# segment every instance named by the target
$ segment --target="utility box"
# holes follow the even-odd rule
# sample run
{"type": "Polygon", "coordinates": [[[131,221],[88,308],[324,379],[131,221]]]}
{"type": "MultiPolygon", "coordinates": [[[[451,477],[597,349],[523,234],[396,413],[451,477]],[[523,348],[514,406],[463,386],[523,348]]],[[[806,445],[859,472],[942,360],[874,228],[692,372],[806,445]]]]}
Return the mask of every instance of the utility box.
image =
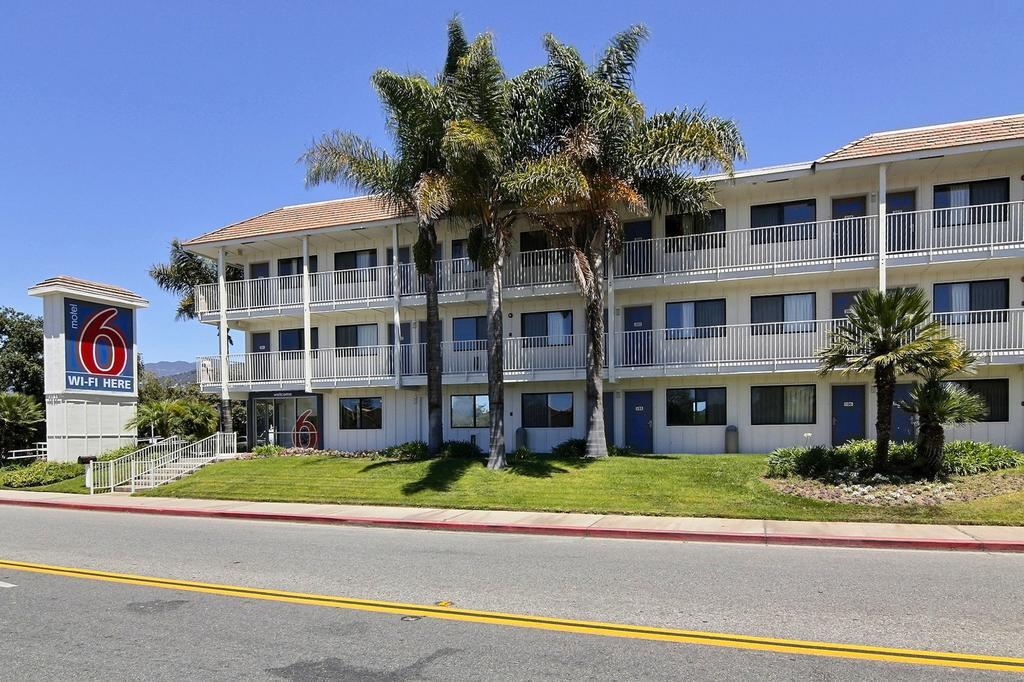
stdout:
{"type": "Polygon", "coordinates": [[[44,388],[46,408],[47,458],[52,461],[76,461],[81,457],[95,456],[114,448],[135,442],[135,431],[126,425],[135,416],[138,397],[136,330],[136,310],[148,307],[148,301],[128,290],[112,285],[61,275],[43,281],[28,290],[29,294],[43,299],[44,367],[44,388]]]}
{"type": "Polygon", "coordinates": [[[725,435],[724,452],[730,454],[734,454],[739,452],[738,429],[735,425],[730,425],[726,427],[725,435]]]}
{"type": "Polygon", "coordinates": [[[518,427],[515,431],[515,449],[528,448],[528,444],[527,431],[525,427],[518,427]]]}

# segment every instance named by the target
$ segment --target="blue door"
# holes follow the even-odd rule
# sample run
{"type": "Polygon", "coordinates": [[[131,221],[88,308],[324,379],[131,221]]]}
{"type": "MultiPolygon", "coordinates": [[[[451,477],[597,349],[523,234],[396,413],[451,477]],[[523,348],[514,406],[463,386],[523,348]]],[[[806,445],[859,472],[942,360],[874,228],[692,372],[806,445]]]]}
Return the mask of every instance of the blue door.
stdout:
{"type": "Polygon", "coordinates": [[[623,366],[638,366],[651,364],[652,356],[652,307],[648,306],[624,307],[623,314],[623,366]]]}
{"type": "Polygon", "coordinates": [[[912,384],[906,383],[896,385],[894,395],[894,405],[892,415],[891,437],[894,442],[910,442],[916,439],[915,427],[912,415],[896,406],[899,402],[909,399],[912,384]]]}
{"type": "Polygon", "coordinates": [[[865,437],[866,406],[865,401],[865,388],[862,384],[853,386],[832,386],[832,445],[839,445],[851,440],[861,439],[865,437]]]}
{"type": "Polygon", "coordinates": [[[624,393],[625,429],[625,445],[640,453],[651,453],[653,449],[653,393],[649,391],[632,391],[624,393]]]}

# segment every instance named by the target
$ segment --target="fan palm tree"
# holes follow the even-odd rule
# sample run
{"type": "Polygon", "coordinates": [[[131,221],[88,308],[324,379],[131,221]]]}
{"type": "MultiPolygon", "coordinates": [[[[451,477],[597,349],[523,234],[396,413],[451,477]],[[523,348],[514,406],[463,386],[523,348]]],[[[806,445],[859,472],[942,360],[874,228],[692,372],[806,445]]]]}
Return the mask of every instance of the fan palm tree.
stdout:
{"type": "Polygon", "coordinates": [[[509,183],[523,204],[534,208],[529,215],[549,232],[554,242],[570,251],[575,280],[584,299],[587,339],[587,456],[602,457],[607,455],[603,416],[604,318],[604,281],[608,260],[621,248],[624,214],[645,215],[660,211],[703,213],[713,202],[713,183],[693,177],[689,170],[719,168],[731,172],[735,160],[745,157],[745,148],[735,122],[708,115],[702,110],[680,110],[648,115],[631,88],[640,44],[648,37],[645,27],[637,25],[615,36],[595,66],[589,67],[576,50],[546,35],[547,64],[544,68],[542,91],[544,114],[539,132],[543,140],[540,158],[524,161],[509,183]]]}
{"type": "Polygon", "coordinates": [[[174,434],[177,430],[178,420],[182,413],[182,408],[178,400],[158,400],[138,405],[135,417],[127,422],[128,427],[144,433],[148,431],[152,436],[166,438],[174,434]]]}
{"type": "Polygon", "coordinates": [[[443,439],[440,325],[438,299],[437,237],[436,224],[443,217],[437,195],[443,191],[444,165],[442,143],[450,108],[446,85],[469,47],[459,22],[449,24],[447,60],[444,69],[433,83],[419,75],[403,75],[382,69],[374,73],[371,80],[383,104],[394,143],[394,153],[390,154],[355,134],[336,130],[315,141],[299,159],[305,164],[307,187],[329,182],[345,184],[377,195],[384,205],[416,217],[419,236],[413,248],[414,263],[424,282],[427,319],[426,361],[427,367],[428,449],[433,455],[440,451],[443,439]]]}
{"type": "Polygon", "coordinates": [[[536,68],[512,79],[507,78],[495,54],[491,35],[486,33],[477,37],[459,60],[449,82],[448,92],[451,102],[451,118],[446,122],[442,145],[446,169],[436,184],[433,212],[447,214],[469,226],[469,254],[472,261],[486,270],[487,278],[488,369],[490,445],[488,467],[496,470],[505,466],[502,289],[503,264],[510,247],[512,226],[520,213],[508,183],[510,175],[522,162],[535,154],[536,134],[540,117],[542,71],[536,68]]]}
{"type": "Polygon", "coordinates": [[[954,375],[971,371],[976,363],[976,356],[961,346],[959,354],[951,360],[948,366],[927,368],[920,375],[921,381],[915,383],[907,400],[898,403],[900,408],[916,416],[918,424],[917,458],[923,469],[934,478],[942,473],[945,439],[944,425],[961,425],[973,423],[984,417],[987,412],[987,407],[982,397],[970,392],[961,385],[950,380],[954,375]]]}
{"type": "Polygon", "coordinates": [[[5,392],[0,394],[0,461],[11,451],[27,447],[38,437],[42,425],[45,421],[45,414],[42,406],[33,396],[17,393],[5,392]]]}
{"type": "Polygon", "coordinates": [[[875,469],[882,472],[887,468],[891,433],[893,401],[897,376],[940,370],[953,366],[961,355],[962,347],[932,318],[925,294],[919,288],[901,288],[888,291],[868,290],[858,294],[848,311],[846,320],[830,332],[827,346],[819,350],[820,374],[825,375],[838,371],[844,374],[866,372],[872,373],[876,390],[877,404],[875,469]]]}

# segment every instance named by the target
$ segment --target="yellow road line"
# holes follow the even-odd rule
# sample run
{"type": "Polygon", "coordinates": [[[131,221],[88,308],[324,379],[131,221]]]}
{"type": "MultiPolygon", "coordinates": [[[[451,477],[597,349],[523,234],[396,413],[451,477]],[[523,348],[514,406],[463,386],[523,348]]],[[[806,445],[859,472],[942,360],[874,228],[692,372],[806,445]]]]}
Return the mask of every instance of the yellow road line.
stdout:
{"type": "Polygon", "coordinates": [[[189,581],[14,561],[0,559],[0,568],[102,581],[282,602],[424,617],[574,633],[705,645],[796,654],[952,667],[1024,672],[1024,659],[993,656],[762,637],[533,616],[520,614],[462,609],[433,605],[400,603],[189,581]]]}

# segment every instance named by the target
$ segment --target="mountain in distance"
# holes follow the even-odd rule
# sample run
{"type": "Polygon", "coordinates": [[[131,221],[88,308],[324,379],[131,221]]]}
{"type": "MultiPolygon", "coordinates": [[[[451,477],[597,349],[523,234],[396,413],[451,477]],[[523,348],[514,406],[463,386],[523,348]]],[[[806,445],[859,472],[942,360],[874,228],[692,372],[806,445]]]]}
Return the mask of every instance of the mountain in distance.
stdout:
{"type": "Polygon", "coordinates": [[[171,378],[175,380],[175,383],[187,383],[195,380],[195,363],[187,361],[161,361],[159,362],[145,363],[145,370],[161,378],[171,378]]]}

